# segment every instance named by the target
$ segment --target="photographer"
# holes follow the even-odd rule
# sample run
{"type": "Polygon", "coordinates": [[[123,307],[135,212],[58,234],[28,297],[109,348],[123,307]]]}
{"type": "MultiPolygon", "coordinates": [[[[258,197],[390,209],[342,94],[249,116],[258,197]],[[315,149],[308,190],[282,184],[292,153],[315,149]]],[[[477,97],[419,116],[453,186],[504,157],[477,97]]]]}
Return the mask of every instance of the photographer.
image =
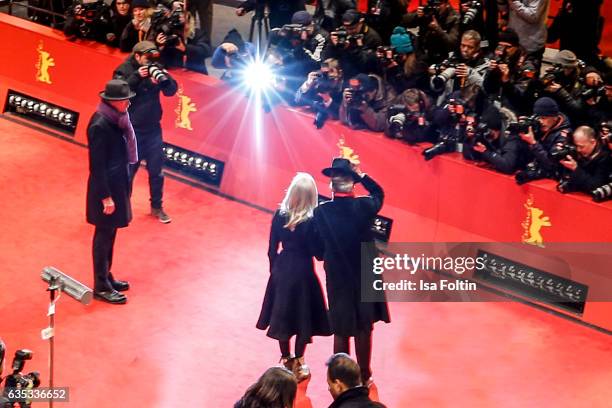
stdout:
{"type": "Polygon", "coordinates": [[[571,150],[570,154],[566,155],[559,163],[567,170],[567,174],[557,187],[560,192],[565,193],[577,191],[589,194],[593,190],[608,181],[608,177],[612,170],[612,162],[609,154],[603,148],[594,129],[587,126],[581,126],[576,129],[573,134],[573,142],[575,147],[575,151],[571,150]]]}
{"type": "Polygon", "coordinates": [[[571,130],[569,121],[565,115],[559,111],[559,106],[554,100],[548,97],[544,97],[537,100],[534,105],[534,109],[535,123],[531,123],[527,131],[523,129],[519,130],[519,135],[522,141],[527,144],[529,157],[533,159],[531,165],[525,173],[518,172],[517,176],[517,180],[520,184],[534,179],[543,178],[558,178],[559,163],[554,159],[554,151],[557,150],[559,145],[566,145],[567,141],[567,137],[571,130]]]}
{"type": "Polygon", "coordinates": [[[106,35],[111,29],[111,8],[101,0],[91,1],[76,0],[66,12],[66,19],[63,29],[64,33],[68,40],[72,41],[77,38],[86,39],[102,42],[106,42],[106,35]]]}
{"type": "Polygon", "coordinates": [[[418,7],[415,13],[409,13],[403,17],[402,25],[409,28],[418,27],[419,46],[418,51],[428,66],[442,62],[448,55],[452,51],[456,48],[459,40],[459,34],[460,18],[458,13],[453,9],[448,0],[428,0],[427,5],[418,7]]]}
{"type": "Polygon", "coordinates": [[[595,68],[589,67],[582,72],[580,98],[577,111],[569,112],[573,114],[570,118],[573,123],[595,127],[611,118],[612,118],[612,72],[609,72],[604,79],[601,74],[595,68]]]}
{"type": "Polygon", "coordinates": [[[131,101],[129,109],[130,118],[138,141],[138,152],[139,162],[132,166],[132,181],[138,169],[141,160],[146,160],[146,166],[149,178],[151,214],[163,223],[168,223],[172,220],[165,212],[162,206],[164,177],[162,168],[164,159],[161,123],[162,111],[160,100],[160,92],[167,96],[172,96],[176,94],[178,88],[177,83],[157,62],[159,58],[159,52],[154,43],[147,41],[143,41],[135,45],[133,52],[124,63],[117,68],[114,73],[114,79],[124,79],[136,95],[131,101]]]}
{"type": "MultiPolygon", "coordinates": [[[[385,41],[392,35],[393,28],[401,24],[403,17],[407,12],[409,0],[368,0],[364,7],[367,6],[367,12],[365,12],[366,20],[369,26],[373,28],[385,41]]],[[[360,1],[355,8],[359,9],[360,1]]]]}
{"type": "Polygon", "coordinates": [[[247,0],[239,4],[235,11],[237,16],[243,16],[247,13],[254,10],[260,9],[263,16],[263,11],[267,4],[269,12],[268,16],[271,29],[278,28],[290,23],[293,15],[297,12],[306,10],[304,0],[247,0]]]}
{"type": "Polygon", "coordinates": [[[378,47],[383,45],[382,40],[377,32],[368,26],[363,15],[356,10],[352,9],[345,12],[342,17],[343,25],[336,30],[330,33],[330,43],[325,54],[327,58],[333,58],[338,59],[346,77],[351,78],[360,73],[374,72],[376,69],[377,61],[375,52],[378,47]]]}
{"type": "Polygon", "coordinates": [[[323,62],[320,70],[309,73],[307,80],[302,84],[296,93],[295,101],[296,105],[306,105],[312,108],[316,114],[314,122],[315,126],[320,129],[329,117],[336,119],[338,118],[340,104],[342,100],[342,91],[344,88],[344,82],[343,73],[337,60],[329,58],[323,62]]]}
{"type": "Polygon", "coordinates": [[[125,28],[132,20],[132,13],[130,0],[114,0],[111,4],[112,13],[109,30],[106,34],[106,41],[109,46],[115,47],[119,47],[119,42],[122,34],[125,28]]]}
{"type": "Polygon", "coordinates": [[[401,94],[387,110],[387,122],[385,130],[385,135],[392,138],[402,139],[411,144],[427,141],[431,141],[431,104],[428,97],[423,91],[416,89],[408,89],[401,94]]]}
{"type": "Polygon", "coordinates": [[[546,70],[540,81],[545,95],[554,99],[559,104],[563,111],[568,113],[571,118],[576,120],[580,115],[581,105],[580,96],[582,89],[580,62],[572,51],[565,50],[558,52],[554,59],[554,66],[546,70]]]}
{"type": "Polygon", "coordinates": [[[523,115],[531,113],[534,101],[528,96],[536,75],[537,69],[526,60],[526,53],[519,44],[518,35],[510,29],[498,33],[498,45],[495,50],[493,58],[489,60],[489,67],[483,78],[483,89],[493,99],[499,101],[501,105],[523,115]],[[530,71],[525,69],[527,65],[531,65],[530,71]]]}
{"type": "Polygon", "coordinates": [[[249,62],[254,61],[257,53],[256,47],[252,43],[244,41],[236,29],[232,29],[224,38],[221,44],[215,50],[211,59],[211,65],[217,69],[226,69],[221,79],[226,80],[233,83],[239,81],[240,77],[239,73],[245,66],[249,62]]]}
{"type": "Polygon", "coordinates": [[[383,131],[387,123],[386,112],[396,95],[392,88],[379,77],[375,75],[360,74],[349,81],[349,87],[343,91],[343,99],[339,111],[340,121],[354,129],[366,128],[375,131],[383,131]]]}
{"type": "Polygon", "coordinates": [[[204,74],[208,74],[205,64],[205,59],[212,54],[210,45],[206,41],[205,35],[203,31],[195,27],[195,19],[191,13],[184,14],[182,6],[174,10],[158,21],[153,20],[152,30],[162,33],[164,46],[161,52],[161,58],[164,66],[170,68],[181,67],[204,74]]]}
{"type": "Polygon", "coordinates": [[[391,47],[378,47],[376,53],[379,65],[378,73],[393,87],[397,94],[399,94],[408,89],[413,88],[425,89],[428,85],[427,67],[417,57],[415,51],[415,46],[416,38],[403,27],[398,26],[394,29],[390,39],[391,47]]]}
{"type": "Polygon", "coordinates": [[[474,85],[482,87],[484,76],[489,65],[487,60],[485,60],[480,51],[481,36],[478,32],[471,30],[463,34],[461,40],[459,53],[455,52],[451,53],[446,61],[431,67],[429,71],[431,75],[430,84],[431,90],[438,95],[438,104],[441,104],[451,93],[464,87],[474,85]]]}
{"type": "Polygon", "coordinates": [[[138,42],[148,40],[154,40],[149,33],[151,25],[151,20],[150,16],[152,13],[149,2],[146,0],[132,0],[132,12],[133,16],[131,24],[126,25],[119,41],[119,47],[122,52],[131,52],[133,48],[138,42]]]}
{"type": "Polygon", "coordinates": [[[480,123],[467,131],[467,146],[463,151],[464,158],[468,160],[484,161],[493,166],[496,171],[507,174],[512,174],[517,170],[524,167],[527,155],[525,151],[526,147],[517,135],[506,131],[507,122],[516,121],[516,118],[512,112],[505,108],[498,110],[495,106],[491,106],[485,110],[480,119],[480,123]]]}

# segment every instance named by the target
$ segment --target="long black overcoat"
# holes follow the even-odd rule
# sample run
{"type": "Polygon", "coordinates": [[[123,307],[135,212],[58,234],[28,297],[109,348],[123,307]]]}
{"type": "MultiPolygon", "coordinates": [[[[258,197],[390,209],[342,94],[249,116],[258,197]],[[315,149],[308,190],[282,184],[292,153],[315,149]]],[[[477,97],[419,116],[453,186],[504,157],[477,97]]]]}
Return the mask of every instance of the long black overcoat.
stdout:
{"type": "Polygon", "coordinates": [[[87,193],[86,215],[88,223],[98,226],[119,228],[126,227],[132,219],[132,214],[130,201],[131,189],[129,174],[127,151],[127,145],[120,128],[102,115],[96,112],[90,120],[87,131],[89,154],[89,175],[87,193]],[[103,214],[103,208],[102,199],[111,196],[115,204],[115,212],[110,215],[103,214]]]}
{"type": "MultiPolygon", "coordinates": [[[[314,218],[316,230],[323,247],[323,257],[327,288],[330,324],[334,334],[344,336],[354,336],[364,331],[371,330],[374,322],[379,321],[390,322],[389,314],[386,302],[361,302],[362,262],[366,273],[370,270],[373,259],[376,254],[371,227],[373,219],[382,206],[384,197],[383,189],[366,174],[362,179],[363,185],[371,195],[362,197],[337,197],[320,205],[315,209],[314,218]],[[362,254],[362,243],[365,244],[366,250],[362,254]]],[[[373,275],[366,275],[366,282],[373,275]]]]}

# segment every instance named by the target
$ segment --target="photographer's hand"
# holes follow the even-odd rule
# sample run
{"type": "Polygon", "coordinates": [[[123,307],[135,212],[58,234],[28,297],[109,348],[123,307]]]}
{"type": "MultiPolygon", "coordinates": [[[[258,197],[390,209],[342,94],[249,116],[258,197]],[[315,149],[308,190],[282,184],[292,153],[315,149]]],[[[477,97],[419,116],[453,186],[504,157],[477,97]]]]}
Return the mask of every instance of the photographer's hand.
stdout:
{"type": "Polygon", "coordinates": [[[347,88],[343,92],[343,98],[344,102],[348,104],[351,102],[352,98],[352,90],[347,88]]]}
{"type": "Polygon", "coordinates": [[[554,93],[558,92],[561,88],[561,85],[553,81],[545,88],[545,91],[550,93],[554,93]]]}
{"type": "Polygon", "coordinates": [[[318,93],[318,96],[322,99],[324,106],[328,108],[331,104],[333,100],[330,94],[328,93],[318,93]]]}
{"type": "Polygon", "coordinates": [[[510,70],[508,64],[502,63],[497,65],[497,67],[501,73],[501,78],[502,82],[507,83],[510,79],[510,70]]]}
{"type": "Polygon", "coordinates": [[[429,24],[429,28],[433,29],[434,30],[441,30],[441,28],[435,16],[434,17],[433,15],[432,20],[429,24]]]}
{"type": "Polygon", "coordinates": [[[331,43],[335,46],[337,46],[338,42],[338,36],[334,34],[331,34],[330,37],[331,43]]]}
{"type": "Polygon", "coordinates": [[[469,72],[468,67],[467,65],[462,63],[462,64],[457,65],[455,72],[456,77],[461,78],[465,78],[467,77],[469,72]]]}
{"type": "Polygon", "coordinates": [[[102,200],[103,208],[103,214],[107,215],[111,215],[115,210],[115,204],[111,196],[108,197],[102,200]]]}
{"type": "Polygon", "coordinates": [[[424,17],[424,8],[423,6],[419,6],[416,11],[416,15],[419,19],[420,18],[424,17]]]}
{"type": "Polygon", "coordinates": [[[186,51],[186,46],[184,41],[182,37],[178,37],[178,42],[175,48],[183,53],[187,52],[186,51]]]}
{"type": "Polygon", "coordinates": [[[167,38],[165,34],[161,33],[159,33],[156,38],[156,42],[160,47],[160,48],[164,46],[167,40],[167,38]]]}
{"type": "Polygon", "coordinates": [[[241,17],[242,15],[243,17],[246,13],[245,9],[241,7],[240,8],[236,8],[235,12],[237,16],[241,17]]]}
{"type": "Polygon", "coordinates": [[[483,153],[488,150],[487,149],[486,146],[479,142],[478,142],[473,146],[473,150],[477,151],[475,152],[483,153]]]}
{"type": "Polygon", "coordinates": [[[528,133],[520,133],[519,135],[521,139],[525,142],[530,145],[535,145],[536,143],[535,137],[531,126],[530,125],[528,133]]]}
{"type": "Polygon", "coordinates": [[[147,66],[140,66],[138,70],[138,74],[139,74],[141,78],[145,78],[149,76],[149,70],[147,66]]]}
{"type": "Polygon", "coordinates": [[[498,68],[498,64],[496,60],[492,59],[490,59],[488,69],[491,71],[493,71],[497,69],[498,68]]]}
{"type": "Polygon", "coordinates": [[[567,154],[566,159],[560,161],[560,164],[571,171],[575,171],[578,165],[577,164],[576,160],[569,155],[568,156],[567,154]]]}

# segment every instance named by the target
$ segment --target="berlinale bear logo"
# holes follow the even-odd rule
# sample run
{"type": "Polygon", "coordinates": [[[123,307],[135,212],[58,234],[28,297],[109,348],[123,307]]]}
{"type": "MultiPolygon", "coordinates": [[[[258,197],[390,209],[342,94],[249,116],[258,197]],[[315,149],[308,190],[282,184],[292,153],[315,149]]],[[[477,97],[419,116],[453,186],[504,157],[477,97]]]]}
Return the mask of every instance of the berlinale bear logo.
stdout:
{"type": "Polygon", "coordinates": [[[543,216],[543,210],[540,209],[533,206],[534,202],[533,196],[530,196],[524,205],[527,210],[527,216],[525,220],[522,224],[524,231],[522,242],[533,245],[536,245],[540,247],[544,247],[541,231],[542,227],[550,227],[552,224],[548,216],[543,216]]]}
{"type": "Polygon", "coordinates": [[[175,123],[175,127],[186,129],[192,131],[193,129],[191,123],[190,116],[189,118],[190,113],[198,111],[197,110],[195,103],[191,101],[191,98],[183,94],[182,87],[178,91],[179,102],[178,107],[174,110],[177,115],[175,123]]]}
{"type": "Polygon", "coordinates": [[[41,40],[37,49],[38,55],[38,60],[36,64],[37,71],[36,78],[37,81],[49,84],[53,83],[52,82],[49,73],[49,68],[55,66],[54,58],[50,54],[49,52],[43,50],[43,43],[41,40]]]}

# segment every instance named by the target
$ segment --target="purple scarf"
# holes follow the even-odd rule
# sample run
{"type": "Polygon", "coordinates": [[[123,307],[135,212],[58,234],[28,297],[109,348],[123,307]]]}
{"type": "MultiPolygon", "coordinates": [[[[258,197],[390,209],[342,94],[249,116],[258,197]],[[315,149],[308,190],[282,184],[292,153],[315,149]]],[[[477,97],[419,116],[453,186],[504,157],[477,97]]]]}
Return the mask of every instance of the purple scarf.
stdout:
{"type": "Polygon", "coordinates": [[[123,132],[123,137],[126,142],[127,146],[128,160],[130,164],[138,163],[137,143],[135,135],[129,116],[128,112],[120,112],[110,105],[104,102],[102,102],[98,105],[97,112],[118,126],[123,132]]]}

